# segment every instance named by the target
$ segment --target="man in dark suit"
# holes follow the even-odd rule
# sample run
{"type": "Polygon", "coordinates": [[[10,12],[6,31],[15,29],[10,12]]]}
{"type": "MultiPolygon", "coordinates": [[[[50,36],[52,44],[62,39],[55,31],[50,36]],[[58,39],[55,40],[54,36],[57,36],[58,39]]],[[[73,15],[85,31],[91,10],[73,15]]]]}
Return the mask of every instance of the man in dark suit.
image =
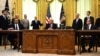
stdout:
{"type": "MultiPolygon", "coordinates": [[[[76,14],[76,18],[74,19],[72,24],[72,28],[76,30],[81,30],[82,29],[82,25],[83,25],[82,21],[79,17],[79,14],[76,14]]],[[[77,44],[77,40],[78,36],[79,35],[75,34],[75,44],[77,44]]]]}
{"type": "Polygon", "coordinates": [[[2,10],[2,15],[0,17],[0,28],[4,30],[7,30],[9,25],[9,21],[7,17],[8,13],[6,10],[2,10]]]}
{"type": "MultiPolygon", "coordinates": [[[[96,20],[95,24],[98,30],[99,29],[100,31],[100,14],[99,16],[96,20]]],[[[100,45],[100,35],[97,36],[99,41],[98,40],[99,47],[100,45]]]]}
{"type": "MultiPolygon", "coordinates": [[[[8,30],[21,30],[25,27],[23,27],[22,24],[20,24],[18,19],[14,19],[14,23],[10,26],[9,26],[8,30]]],[[[18,35],[14,34],[10,34],[12,35],[9,35],[8,39],[10,42],[12,46],[13,44],[14,48],[12,49],[16,49],[17,47],[17,41],[14,39],[18,38],[16,36],[18,35]]],[[[19,42],[21,46],[22,44],[22,34],[20,34],[20,37],[19,42]]]]}
{"type": "MultiPolygon", "coordinates": [[[[7,17],[8,13],[6,10],[2,10],[2,15],[0,15],[0,29],[3,30],[7,30],[9,25],[9,21],[7,17]]],[[[0,35],[0,44],[1,46],[2,39],[2,35],[0,35]]]]}
{"type": "Polygon", "coordinates": [[[82,24],[83,24],[81,19],[79,18],[79,14],[76,14],[76,17],[73,21],[72,28],[76,30],[81,30],[82,28],[82,24]]]}
{"type": "MultiPolygon", "coordinates": [[[[82,52],[86,52],[85,45],[85,41],[87,38],[85,37],[89,37],[90,38],[89,41],[90,39],[89,45],[88,52],[91,52],[91,49],[94,45],[94,43],[96,39],[94,35],[87,35],[83,37],[82,36],[81,42],[82,48],[82,52]]],[[[91,20],[89,19],[88,18],[86,25],[84,26],[84,30],[92,30],[96,29],[96,26],[93,25],[91,20]]]]}
{"type": "Polygon", "coordinates": [[[37,21],[37,17],[34,18],[36,19],[31,22],[31,26],[34,28],[31,29],[39,29],[39,25],[40,26],[44,25],[38,20],[37,21]]]}
{"type": "Polygon", "coordinates": [[[96,20],[95,24],[98,29],[100,29],[100,14],[99,16],[96,20]]]}
{"type": "Polygon", "coordinates": [[[58,29],[57,24],[53,23],[53,20],[51,18],[48,22],[48,25],[47,23],[45,29],[52,30],[53,29],[57,29],[57,27],[58,29]]]}
{"type": "Polygon", "coordinates": [[[87,11],[87,15],[84,19],[84,26],[85,26],[88,19],[92,20],[90,21],[92,22],[90,23],[94,25],[94,17],[89,15],[92,13],[89,11],[87,11]]]}

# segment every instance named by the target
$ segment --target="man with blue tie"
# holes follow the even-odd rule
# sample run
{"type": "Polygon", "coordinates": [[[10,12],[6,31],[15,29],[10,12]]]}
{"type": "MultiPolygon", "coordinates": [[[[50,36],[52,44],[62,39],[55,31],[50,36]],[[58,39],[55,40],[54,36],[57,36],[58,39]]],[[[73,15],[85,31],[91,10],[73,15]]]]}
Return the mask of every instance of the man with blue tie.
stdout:
{"type": "Polygon", "coordinates": [[[83,22],[82,24],[82,19],[79,18],[79,14],[76,14],[76,18],[74,19],[72,24],[72,28],[76,30],[81,30],[82,28],[83,22]]]}
{"type": "MultiPolygon", "coordinates": [[[[82,19],[79,18],[79,14],[76,14],[75,18],[76,17],[73,21],[72,26],[73,29],[77,30],[81,30],[82,28],[83,22],[82,24],[82,19]]],[[[77,38],[78,38],[77,34],[75,34],[75,44],[77,44],[77,38]]]]}

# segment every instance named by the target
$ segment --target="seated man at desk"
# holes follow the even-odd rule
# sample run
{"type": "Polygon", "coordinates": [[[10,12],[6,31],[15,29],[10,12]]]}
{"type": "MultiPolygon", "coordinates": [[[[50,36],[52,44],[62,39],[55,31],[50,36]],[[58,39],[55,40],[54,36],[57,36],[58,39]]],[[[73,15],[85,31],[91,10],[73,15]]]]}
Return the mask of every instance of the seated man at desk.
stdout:
{"type": "Polygon", "coordinates": [[[54,23],[52,19],[51,18],[48,22],[48,25],[47,23],[45,29],[52,30],[53,29],[57,29],[57,24],[54,23]]]}
{"type": "MultiPolygon", "coordinates": [[[[86,52],[85,43],[86,45],[85,41],[87,38],[87,37],[91,38],[88,40],[90,40],[89,45],[88,52],[91,52],[91,49],[94,45],[95,40],[95,36],[93,35],[87,35],[83,37],[82,36],[81,42],[82,48],[82,52],[86,52]]],[[[88,19],[86,23],[88,23],[84,26],[84,30],[93,30],[97,28],[92,24],[90,19],[88,19]]]]}
{"type": "MultiPolygon", "coordinates": [[[[24,27],[19,23],[18,19],[14,19],[14,23],[7,29],[10,30],[22,30],[24,27]]],[[[17,34],[12,34],[8,36],[8,40],[10,41],[11,45],[15,46],[14,47],[13,49],[17,49],[17,44],[16,37],[17,39],[17,34]]],[[[19,39],[20,42],[20,46],[22,43],[22,36],[20,34],[20,41],[19,39]]]]}

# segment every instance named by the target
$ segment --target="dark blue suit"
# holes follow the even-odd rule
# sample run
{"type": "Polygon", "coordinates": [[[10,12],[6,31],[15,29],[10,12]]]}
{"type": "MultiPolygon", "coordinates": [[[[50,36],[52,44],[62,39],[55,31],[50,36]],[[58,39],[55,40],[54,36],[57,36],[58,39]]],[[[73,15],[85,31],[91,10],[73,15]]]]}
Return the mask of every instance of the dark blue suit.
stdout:
{"type": "MultiPolygon", "coordinates": [[[[90,50],[94,45],[95,39],[96,41],[96,36],[92,35],[91,35],[89,44],[89,48],[88,51],[90,51],[90,50]]],[[[81,40],[82,49],[85,50],[85,43],[86,37],[84,36],[81,40]]],[[[96,29],[96,26],[92,25],[91,25],[90,29],[88,29],[88,25],[85,25],[84,28],[84,30],[92,30],[96,29]]]]}
{"type": "Polygon", "coordinates": [[[40,26],[44,25],[41,23],[40,22],[38,19],[36,23],[34,19],[31,24],[31,25],[33,28],[34,29],[39,29],[39,25],[40,26]]]}
{"type": "MultiPolygon", "coordinates": [[[[91,23],[94,25],[94,17],[90,16],[91,23]]],[[[88,18],[86,16],[84,19],[84,26],[85,26],[88,18]]]]}
{"type": "Polygon", "coordinates": [[[46,24],[46,25],[45,29],[52,28],[53,29],[57,29],[57,24],[53,23],[51,28],[51,24],[46,24]]]}

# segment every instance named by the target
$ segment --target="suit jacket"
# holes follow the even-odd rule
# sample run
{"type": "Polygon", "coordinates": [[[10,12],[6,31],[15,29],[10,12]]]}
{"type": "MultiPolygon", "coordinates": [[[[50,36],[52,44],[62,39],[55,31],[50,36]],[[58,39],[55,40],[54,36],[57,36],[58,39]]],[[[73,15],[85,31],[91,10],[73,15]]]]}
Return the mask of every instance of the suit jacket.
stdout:
{"type": "MultiPolygon", "coordinates": [[[[90,16],[91,23],[94,25],[94,17],[90,16]]],[[[87,21],[87,17],[85,17],[84,20],[84,26],[85,26],[87,21]]]]}
{"type": "Polygon", "coordinates": [[[25,19],[24,18],[21,22],[21,23],[25,29],[29,29],[29,20],[25,19]]]}
{"type": "MultiPolygon", "coordinates": [[[[19,30],[20,30],[24,29],[23,25],[19,23],[18,26],[19,26],[19,30]]],[[[15,27],[15,24],[13,24],[8,27],[11,28],[11,27],[15,29],[13,30],[17,29],[15,27]]]]}
{"type": "Polygon", "coordinates": [[[0,28],[4,29],[2,30],[7,30],[9,26],[10,23],[7,17],[4,18],[2,14],[0,17],[0,28]]]}
{"type": "Polygon", "coordinates": [[[78,19],[77,23],[75,18],[73,21],[72,28],[76,30],[81,30],[82,28],[82,26],[83,24],[81,19],[78,19]]]}
{"type": "MultiPolygon", "coordinates": [[[[90,31],[91,30],[97,29],[95,25],[91,25],[90,31]]],[[[84,30],[88,30],[88,25],[85,25],[84,28],[84,30]]]]}
{"type": "Polygon", "coordinates": [[[95,24],[97,28],[100,27],[100,18],[97,18],[95,24]]]}
{"type": "MultiPolygon", "coordinates": [[[[57,29],[57,24],[53,23],[52,25],[52,29],[57,29]]],[[[46,24],[45,30],[46,29],[50,28],[50,24],[46,24]]]]}
{"type": "Polygon", "coordinates": [[[41,21],[37,20],[37,24],[34,19],[31,24],[31,25],[33,28],[34,29],[39,29],[39,26],[42,26],[43,24],[39,22],[41,21]]]}

